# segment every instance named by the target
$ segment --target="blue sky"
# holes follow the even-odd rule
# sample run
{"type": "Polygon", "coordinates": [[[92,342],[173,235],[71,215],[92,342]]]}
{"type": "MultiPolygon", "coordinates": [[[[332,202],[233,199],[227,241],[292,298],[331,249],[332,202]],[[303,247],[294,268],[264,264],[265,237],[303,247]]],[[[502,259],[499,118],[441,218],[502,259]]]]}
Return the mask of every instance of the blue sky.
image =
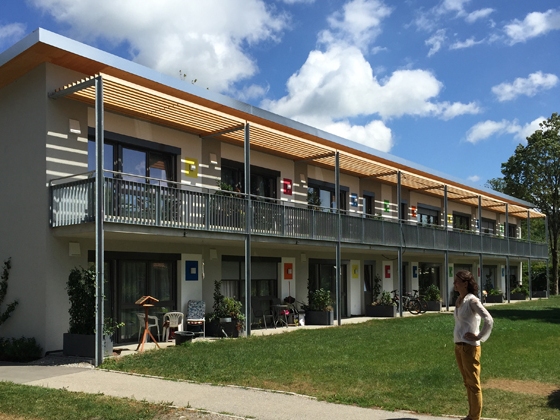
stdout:
{"type": "Polygon", "coordinates": [[[224,94],[375,148],[481,187],[488,179],[501,176],[501,164],[513,154],[515,147],[538,128],[538,123],[560,109],[560,6],[557,0],[348,0],[210,0],[198,1],[176,0],[141,1],[135,0],[1,0],[0,5],[0,52],[37,28],[41,27],[177,77],[183,76],[186,82],[224,94]]]}

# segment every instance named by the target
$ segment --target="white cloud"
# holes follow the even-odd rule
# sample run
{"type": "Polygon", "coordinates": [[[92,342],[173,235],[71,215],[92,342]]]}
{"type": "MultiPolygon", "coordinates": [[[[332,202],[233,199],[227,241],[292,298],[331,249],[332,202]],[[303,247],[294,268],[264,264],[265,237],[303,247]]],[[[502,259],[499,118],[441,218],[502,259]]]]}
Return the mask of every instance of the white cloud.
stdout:
{"type": "Polygon", "coordinates": [[[521,95],[534,96],[537,92],[555,87],[558,83],[558,77],[553,74],[543,74],[541,71],[530,74],[527,78],[516,78],[513,83],[502,83],[493,87],[492,86],[492,91],[500,102],[512,100],[521,95]]]}
{"type": "Polygon", "coordinates": [[[355,46],[365,51],[369,46],[381,32],[381,27],[382,20],[391,14],[392,9],[386,6],[382,1],[376,0],[352,0],[344,5],[341,11],[336,12],[327,18],[330,28],[319,34],[319,41],[327,45],[342,42],[355,46]]]}
{"type": "Polygon", "coordinates": [[[478,20],[483,19],[487,17],[496,10],[489,8],[483,8],[485,9],[480,9],[470,13],[465,17],[465,21],[468,23],[473,23],[478,20]]]}
{"type": "Polygon", "coordinates": [[[435,13],[441,15],[449,13],[455,13],[459,16],[465,15],[464,6],[465,4],[470,2],[470,0],[445,0],[439,5],[434,8],[435,13]]]}
{"type": "Polygon", "coordinates": [[[479,181],[481,179],[480,176],[476,175],[471,175],[473,176],[468,176],[467,179],[468,180],[475,183],[479,181]]]}
{"type": "Polygon", "coordinates": [[[17,40],[21,39],[25,34],[25,25],[20,23],[12,23],[4,25],[0,25],[0,45],[5,43],[10,44],[17,40]]]}
{"type": "Polygon", "coordinates": [[[296,4],[300,3],[305,4],[310,4],[315,2],[315,0],[281,0],[285,3],[288,4],[296,4]]]}
{"type": "Polygon", "coordinates": [[[551,9],[543,13],[539,12],[533,12],[528,14],[522,22],[516,19],[511,23],[505,26],[504,30],[506,34],[510,39],[510,44],[512,45],[516,43],[523,42],[531,38],[543,35],[553,30],[560,30],[560,10],[555,10],[551,9]]]}
{"type": "Polygon", "coordinates": [[[540,129],[539,124],[547,118],[540,117],[522,126],[515,120],[511,121],[506,120],[498,121],[487,120],[476,124],[467,131],[466,140],[471,143],[475,144],[492,136],[500,136],[506,134],[514,134],[514,139],[525,142],[527,137],[534,133],[536,130],[540,129]]]}
{"type": "Polygon", "coordinates": [[[180,70],[190,79],[197,79],[197,84],[218,91],[227,92],[235,82],[251,77],[258,71],[257,65],[244,50],[244,45],[276,40],[288,23],[287,16],[275,12],[262,0],[206,0],[202,2],[174,0],[160,0],[156,2],[143,2],[140,8],[136,0],[98,0],[93,8],[89,0],[31,0],[35,6],[51,14],[55,20],[70,26],[71,37],[91,43],[98,39],[106,39],[115,44],[128,45],[133,61],[177,77],[180,70]]]}
{"type": "Polygon", "coordinates": [[[446,33],[445,29],[439,29],[427,40],[425,42],[426,45],[430,47],[430,49],[428,53],[428,57],[429,57],[438,52],[441,48],[446,38],[445,31],[446,33]]]}
{"type": "Polygon", "coordinates": [[[464,41],[458,41],[453,44],[449,47],[452,50],[460,49],[469,48],[475,45],[480,44],[484,42],[484,40],[479,41],[475,41],[475,39],[474,38],[470,38],[464,41]]]}

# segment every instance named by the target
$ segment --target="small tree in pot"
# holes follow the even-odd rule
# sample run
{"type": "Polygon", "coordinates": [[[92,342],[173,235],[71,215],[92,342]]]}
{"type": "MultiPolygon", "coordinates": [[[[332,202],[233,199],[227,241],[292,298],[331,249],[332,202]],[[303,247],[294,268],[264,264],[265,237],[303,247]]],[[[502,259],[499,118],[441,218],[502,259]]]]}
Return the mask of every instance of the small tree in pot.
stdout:
{"type": "MultiPolygon", "coordinates": [[[[65,355],[95,358],[96,304],[96,271],[93,265],[88,269],[80,268],[72,269],[68,279],[66,288],[70,303],[69,313],[70,317],[69,322],[69,331],[63,335],[63,352],[65,355]]],[[[112,342],[111,337],[116,329],[124,325],[124,323],[117,323],[110,318],[104,318],[104,341],[105,355],[112,355],[112,342]]]]}
{"type": "Polygon", "coordinates": [[[237,337],[244,326],[245,317],[242,308],[242,303],[234,298],[223,296],[221,292],[221,281],[217,280],[214,283],[214,296],[213,313],[209,315],[208,319],[212,325],[210,329],[209,335],[220,336],[222,335],[222,327],[229,337],[237,337]]]}
{"type": "Polygon", "coordinates": [[[441,301],[441,295],[440,290],[436,284],[430,284],[425,290],[423,294],[425,300],[427,304],[427,311],[441,311],[442,302],[441,301]]]}
{"type": "Polygon", "coordinates": [[[331,325],[334,323],[333,308],[333,300],[331,296],[330,291],[322,288],[315,290],[308,290],[308,304],[303,306],[305,313],[305,323],[308,325],[331,325]]]}

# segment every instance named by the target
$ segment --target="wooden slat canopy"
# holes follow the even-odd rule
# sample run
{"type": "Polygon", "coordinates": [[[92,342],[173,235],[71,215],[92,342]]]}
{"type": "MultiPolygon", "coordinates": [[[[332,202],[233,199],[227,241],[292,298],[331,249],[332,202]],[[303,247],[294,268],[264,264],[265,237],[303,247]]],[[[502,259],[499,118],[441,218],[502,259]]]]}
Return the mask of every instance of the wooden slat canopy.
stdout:
{"type": "MultiPolygon", "coordinates": [[[[480,196],[481,208],[504,214],[508,204],[508,214],[524,217],[541,218],[545,215],[515,202],[496,196],[450,181],[419,171],[397,164],[393,165],[388,161],[347,146],[339,146],[330,141],[301,132],[299,136],[296,129],[286,127],[284,132],[277,122],[266,126],[266,121],[238,111],[229,113],[226,107],[211,107],[165,93],[103,73],[99,73],[103,80],[103,92],[105,110],[177,128],[204,138],[209,136],[218,138],[223,141],[241,146],[244,142],[244,125],[250,123],[250,142],[252,150],[257,150],[296,161],[307,161],[311,164],[335,170],[335,152],[340,154],[340,172],[362,178],[374,178],[382,182],[396,185],[397,175],[401,171],[401,185],[408,190],[443,198],[446,184],[448,200],[478,207],[480,196]]],[[[95,88],[91,81],[95,76],[61,87],[50,95],[63,96],[93,105],[95,100],[95,88]],[[77,89],[81,83],[84,89],[77,89]]]]}

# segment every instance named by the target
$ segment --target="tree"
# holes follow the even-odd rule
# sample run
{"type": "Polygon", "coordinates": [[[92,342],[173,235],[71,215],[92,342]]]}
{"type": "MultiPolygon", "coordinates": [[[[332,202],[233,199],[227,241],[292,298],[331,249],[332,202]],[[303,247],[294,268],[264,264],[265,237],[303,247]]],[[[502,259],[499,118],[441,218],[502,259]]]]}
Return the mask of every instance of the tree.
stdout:
{"type": "Polygon", "coordinates": [[[527,138],[527,145],[518,145],[513,155],[503,164],[501,170],[504,177],[488,181],[489,186],[502,188],[502,192],[533,203],[543,213],[547,216],[548,224],[548,240],[552,261],[552,271],[553,293],[558,295],[558,252],[560,229],[560,116],[554,112],[551,117],[540,124],[540,128],[527,138]]]}

